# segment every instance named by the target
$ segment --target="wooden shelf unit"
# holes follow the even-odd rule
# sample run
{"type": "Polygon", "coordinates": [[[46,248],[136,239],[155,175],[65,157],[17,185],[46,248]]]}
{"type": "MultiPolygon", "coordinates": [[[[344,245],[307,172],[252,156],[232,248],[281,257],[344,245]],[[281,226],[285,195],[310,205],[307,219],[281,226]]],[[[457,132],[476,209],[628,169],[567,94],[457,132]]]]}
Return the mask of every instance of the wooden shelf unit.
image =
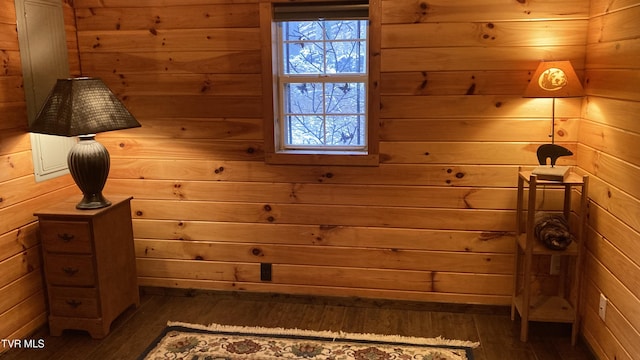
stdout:
{"type": "Polygon", "coordinates": [[[514,280],[511,310],[511,319],[515,320],[516,310],[521,318],[521,341],[526,342],[528,337],[528,326],[530,321],[572,323],[572,333],[571,342],[575,346],[579,327],[579,317],[578,313],[582,262],[588,197],[588,176],[582,176],[572,173],[563,181],[538,180],[537,176],[529,171],[520,171],[518,179],[518,184],[516,218],[516,245],[514,265],[514,280]],[[564,217],[568,220],[571,214],[571,193],[574,188],[579,188],[581,192],[580,205],[577,215],[577,221],[569,228],[575,239],[566,250],[553,250],[548,248],[536,239],[534,232],[535,225],[534,221],[536,209],[538,191],[541,186],[545,188],[561,188],[564,192],[564,199],[562,211],[564,217]],[[558,286],[557,293],[553,295],[543,294],[533,294],[532,285],[533,274],[532,269],[534,258],[540,256],[560,256],[564,258],[574,258],[570,267],[568,261],[564,261],[559,273],[560,280],[558,286]],[[527,184],[528,196],[528,202],[526,208],[524,200],[525,184],[527,184]],[[563,286],[568,279],[570,283],[569,291],[563,286]]]}

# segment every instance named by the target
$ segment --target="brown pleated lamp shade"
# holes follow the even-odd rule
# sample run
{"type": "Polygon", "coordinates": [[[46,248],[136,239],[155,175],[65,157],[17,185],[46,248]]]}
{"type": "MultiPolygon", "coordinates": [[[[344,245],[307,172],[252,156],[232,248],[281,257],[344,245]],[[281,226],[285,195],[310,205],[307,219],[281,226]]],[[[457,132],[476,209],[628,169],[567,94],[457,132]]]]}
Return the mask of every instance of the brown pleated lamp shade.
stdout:
{"type": "Polygon", "coordinates": [[[556,98],[579,97],[584,95],[584,91],[580,81],[572,66],[570,61],[544,61],[539,64],[523,96],[529,98],[556,98]]]}
{"type": "Polygon", "coordinates": [[[80,141],[70,149],[67,160],[70,173],[83,194],[83,199],[75,206],[79,209],[96,209],[112,205],[101,193],[106,183],[110,167],[110,157],[106,148],[94,139],[96,133],[142,126],[138,122],[102,81],[96,78],[71,78],[58,80],[34,122],[28,127],[31,132],[51,135],[68,136],[79,136],[80,141]]]}
{"type": "Polygon", "coordinates": [[[34,122],[29,127],[29,132],[65,136],[76,136],[129,128],[140,127],[140,124],[101,80],[97,78],[70,78],[58,80],[34,122]]]}

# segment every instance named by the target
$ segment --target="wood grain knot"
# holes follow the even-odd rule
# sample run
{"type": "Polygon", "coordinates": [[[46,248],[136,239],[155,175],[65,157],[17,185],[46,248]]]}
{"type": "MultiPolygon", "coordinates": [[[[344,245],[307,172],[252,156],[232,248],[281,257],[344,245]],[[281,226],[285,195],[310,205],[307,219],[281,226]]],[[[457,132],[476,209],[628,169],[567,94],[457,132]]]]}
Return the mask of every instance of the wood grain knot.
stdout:
{"type": "Polygon", "coordinates": [[[265,211],[269,212],[273,209],[272,208],[271,206],[267,204],[268,205],[264,205],[264,207],[263,207],[265,211]]]}
{"type": "Polygon", "coordinates": [[[259,248],[252,248],[251,251],[252,255],[257,256],[262,256],[263,254],[262,250],[259,248]]]}
{"type": "Polygon", "coordinates": [[[467,88],[466,95],[473,95],[475,93],[476,85],[475,83],[472,83],[468,89],[467,88]]]}

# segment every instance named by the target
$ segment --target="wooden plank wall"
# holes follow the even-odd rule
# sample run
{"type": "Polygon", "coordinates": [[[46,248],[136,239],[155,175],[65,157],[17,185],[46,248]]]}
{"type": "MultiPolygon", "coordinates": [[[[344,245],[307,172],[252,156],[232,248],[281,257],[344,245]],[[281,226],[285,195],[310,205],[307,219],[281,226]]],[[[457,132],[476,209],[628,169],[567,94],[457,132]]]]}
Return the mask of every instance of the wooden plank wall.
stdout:
{"type": "Polygon", "coordinates": [[[637,247],[640,242],[640,148],[640,123],[637,118],[640,111],[640,26],[640,1],[614,1],[594,0],[591,7],[586,62],[586,85],[587,97],[579,130],[578,165],[591,175],[589,232],[586,265],[584,297],[585,301],[582,332],[600,359],[617,360],[640,359],[640,252],[637,247]],[[609,299],[604,322],[598,316],[598,304],[600,292],[609,299]]]}
{"type": "MultiPolygon", "coordinates": [[[[607,359],[638,359],[638,252],[634,247],[638,239],[638,146],[638,69],[638,2],[593,0],[589,11],[587,2],[429,1],[383,0],[382,163],[378,168],[294,166],[268,166],[263,163],[257,1],[207,0],[137,2],[134,8],[125,0],[75,0],[84,75],[102,76],[139,118],[144,127],[99,136],[112,152],[113,166],[108,192],[134,195],[134,219],[141,285],[227,289],[495,304],[508,304],[512,242],[508,232],[512,227],[516,167],[534,164],[534,149],[547,138],[550,102],[519,97],[539,59],[571,60],[585,81],[588,98],[580,112],[580,100],[559,100],[556,135],[561,143],[577,151],[578,157],[565,160],[592,175],[583,334],[599,357],[607,359]],[[602,291],[609,299],[606,322],[597,318],[597,298],[602,291]],[[259,281],[260,262],[274,264],[272,282],[259,281]]],[[[0,0],[0,131],[0,337],[21,338],[45,321],[38,245],[32,213],[39,205],[68,195],[68,179],[33,183],[13,0],[0,0]]],[[[73,36],[69,36],[72,72],[80,74],[73,36]]],[[[70,25],[74,23],[70,6],[64,8],[70,25]]]]}
{"type": "MultiPolygon", "coordinates": [[[[535,149],[547,140],[551,121],[551,101],[521,98],[530,76],[540,60],[571,60],[582,75],[589,8],[588,0],[554,1],[457,0],[453,1],[382,0],[381,163],[379,167],[265,165],[261,101],[261,51],[258,0],[167,0],[162,2],[117,0],[75,0],[81,63],[85,75],[102,77],[133,112],[143,127],[98,135],[113,157],[107,193],[133,195],[133,213],[140,284],[148,286],[258,291],[487,304],[509,304],[511,291],[515,190],[518,166],[536,164],[535,149]],[[261,281],[261,263],[273,264],[271,281],[261,281]]],[[[575,150],[581,106],[581,99],[557,101],[557,141],[575,150]]],[[[547,192],[546,205],[554,203],[555,193],[547,192]]],[[[563,162],[575,165],[575,158],[564,158],[563,162]]]]}
{"type": "MultiPolygon", "coordinates": [[[[41,269],[40,245],[37,236],[37,225],[33,212],[42,206],[70,195],[72,180],[67,176],[40,183],[34,181],[30,139],[27,130],[27,117],[17,32],[14,0],[0,0],[0,263],[0,339],[17,339],[24,338],[46,322],[46,308],[41,269]]],[[[78,60],[74,26],[70,25],[66,28],[68,41],[70,65],[73,74],[78,74],[78,60]]],[[[65,23],[74,24],[73,8],[65,3],[65,23]]],[[[4,347],[0,347],[0,352],[8,349],[4,347]]]]}

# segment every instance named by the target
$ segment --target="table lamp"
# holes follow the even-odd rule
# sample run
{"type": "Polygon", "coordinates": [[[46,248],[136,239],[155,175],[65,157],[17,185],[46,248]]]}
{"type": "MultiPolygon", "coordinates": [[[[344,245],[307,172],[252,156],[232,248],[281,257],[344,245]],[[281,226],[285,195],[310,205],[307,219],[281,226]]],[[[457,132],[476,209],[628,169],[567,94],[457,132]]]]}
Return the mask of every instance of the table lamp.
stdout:
{"type": "Polygon", "coordinates": [[[561,146],[555,144],[555,98],[579,97],[584,95],[584,91],[579,79],[572,66],[570,61],[543,61],[538,66],[523,96],[529,98],[552,98],[552,122],[550,138],[551,138],[551,144],[544,144],[539,147],[537,151],[537,155],[540,166],[535,168],[532,173],[537,175],[540,180],[563,180],[569,170],[569,166],[555,166],[557,158],[561,156],[574,155],[571,151],[561,146]],[[548,158],[550,158],[550,166],[545,165],[548,158]]]}
{"type": "Polygon", "coordinates": [[[140,127],[140,124],[101,80],[97,78],[82,77],[78,78],[58,79],[56,83],[35,120],[29,127],[30,132],[52,135],[67,136],[78,136],[80,141],[72,147],[67,158],[69,170],[75,182],[83,194],[82,200],[75,206],[79,209],[96,209],[110,206],[111,202],[103,197],[102,192],[108,176],[110,165],[110,157],[106,148],[94,139],[96,133],[136,127],[140,127]]]}

